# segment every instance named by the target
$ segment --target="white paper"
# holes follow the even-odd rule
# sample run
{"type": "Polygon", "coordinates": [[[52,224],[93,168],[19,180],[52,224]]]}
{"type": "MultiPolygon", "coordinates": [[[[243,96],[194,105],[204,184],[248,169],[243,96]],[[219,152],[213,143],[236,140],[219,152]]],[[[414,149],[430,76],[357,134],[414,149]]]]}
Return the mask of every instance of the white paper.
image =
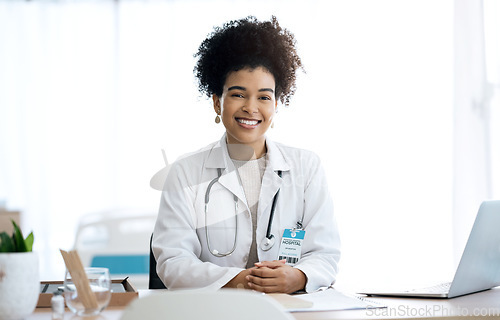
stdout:
{"type": "Polygon", "coordinates": [[[345,294],[332,288],[312,293],[289,296],[285,296],[277,295],[273,297],[284,306],[287,311],[292,312],[302,312],[323,311],[344,310],[359,309],[380,308],[385,306],[377,302],[368,300],[363,297],[345,294]]]}

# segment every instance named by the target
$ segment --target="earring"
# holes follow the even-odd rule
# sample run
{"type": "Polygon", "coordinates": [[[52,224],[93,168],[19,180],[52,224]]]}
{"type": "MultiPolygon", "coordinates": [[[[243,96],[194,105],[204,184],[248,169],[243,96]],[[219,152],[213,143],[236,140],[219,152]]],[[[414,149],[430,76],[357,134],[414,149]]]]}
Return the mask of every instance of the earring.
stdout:
{"type": "MultiPolygon", "coordinates": [[[[273,128],[274,128],[274,118],[273,120],[270,127],[273,128]]],[[[275,110],[275,114],[279,113],[278,112],[278,109],[276,105],[275,110]]]]}
{"type": "Polygon", "coordinates": [[[218,124],[219,124],[221,120],[220,117],[220,107],[217,111],[217,114],[215,119],[215,123],[218,124]]]}

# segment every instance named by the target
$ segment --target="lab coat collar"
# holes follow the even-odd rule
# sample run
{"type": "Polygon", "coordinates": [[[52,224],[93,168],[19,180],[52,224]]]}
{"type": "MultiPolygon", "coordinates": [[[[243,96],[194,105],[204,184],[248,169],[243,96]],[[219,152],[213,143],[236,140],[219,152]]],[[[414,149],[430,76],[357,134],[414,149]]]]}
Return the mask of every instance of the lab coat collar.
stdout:
{"type": "MultiPolygon", "coordinates": [[[[227,147],[226,136],[226,132],[219,141],[215,144],[210,153],[206,162],[205,166],[208,168],[220,168],[224,169],[226,173],[236,170],[235,169],[234,165],[230,158],[227,147]]],[[[290,167],[283,154],[279,147],[270,139],[266,137],[267,154],[268,160],[266,166],[270,167],[274,171],[289,171],[290,167]]]]}
{"type": "Polygon", "coordinates": [[[239,177],[233,162],[231,160],[227,148],[226,138],[226,134],[224,134],[220,141],[214,145],[210,152],[205,165],[206,168],[219,168],[223,169],[222,175],[219,179],[218,182],[232,193],[245,204],[247,203],[244,191],[239,181],[239,177]]]}
{"type": "MultiPolygon", "coordinates": [[[[247,203],[243,188],[242,189],[236,169],[230,158],[227,147],[226,134],[224,134],[220,141],[214,145],[210,152],[205,165],[206,168],[219,168],[223,169],[223,175],[219,178],[219,183],[225,187],[245,203],[247,203]]],[[[266,166],[266,171],[263,178],[263,185],[267,190],[260,193],[264,196],[259,200],[263,206],[259,205],[259,212],[268,205],[277,191],[281,187],[282,179],[276,174],[272,174],[278,171],[289,171],[290,167],[280,149],[276,144],[266,137],[267,154],[268,160],[266,166]]]]}
{"type": "Polygon", "coordinates": [[[266,141],[268,161],[267,166],[268,166],[274,171],[288,171],[290,170],[290,166],[288,162],[286,160],[280,148],[270,139],[266,137],[266,141]]]}
{"type": "Polygon", "coordinates": [[[227,169],[228,166],[228,159],[230,159],[228,154],[226,142],[226,134],[224,134],[222,138],[212,147],[210,151],[207,159],[205,163],[205,168],[218,168],[227,169]]]}

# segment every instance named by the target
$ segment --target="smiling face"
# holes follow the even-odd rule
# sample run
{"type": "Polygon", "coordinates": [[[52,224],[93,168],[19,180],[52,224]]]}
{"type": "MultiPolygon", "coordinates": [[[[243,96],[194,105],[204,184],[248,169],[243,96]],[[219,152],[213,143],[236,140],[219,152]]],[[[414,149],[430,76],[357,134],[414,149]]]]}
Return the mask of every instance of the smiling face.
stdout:
{"type": "Polygon", "coordinates": [[[265,134],[272,122],[277,104],[275,96],[275,80],[273,75],[266,69],[262,67],[258,67],[254,69],[247,68],[237,71],[229,73],[224,84],[222,96],[213,95],[214,110],[222,115],[222,121],[226,129],[228,144],[242,144],[253,148],[256,158],[261,156],[266,152],[265,141],[265,134]]]}

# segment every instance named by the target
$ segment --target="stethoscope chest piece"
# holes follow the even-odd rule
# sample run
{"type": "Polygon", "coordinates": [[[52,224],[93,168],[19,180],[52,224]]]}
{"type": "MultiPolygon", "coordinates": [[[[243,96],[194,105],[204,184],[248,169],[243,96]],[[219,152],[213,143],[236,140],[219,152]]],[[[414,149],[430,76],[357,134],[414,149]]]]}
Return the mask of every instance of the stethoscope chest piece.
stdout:
{"type": "Polygon", "coordinates": [[[261,242],[260,244],[260,248],[264,251],[267,251],[273,247],[275,242],[275,238],[272,234],[269,238],[265,237],[261,242]]]}

